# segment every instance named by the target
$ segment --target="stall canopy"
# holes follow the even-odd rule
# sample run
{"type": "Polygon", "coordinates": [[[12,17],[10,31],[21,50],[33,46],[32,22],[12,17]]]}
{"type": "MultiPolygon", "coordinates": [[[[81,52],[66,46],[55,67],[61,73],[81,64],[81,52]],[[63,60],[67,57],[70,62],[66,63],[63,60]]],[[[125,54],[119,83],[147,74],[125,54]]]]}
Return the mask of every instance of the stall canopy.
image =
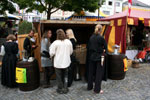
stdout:
{"type": "Polygon", "coordinates": [[[125,53],[126,49],[126,26],[129,25],[138,25],[138,21],[140,20],[143,21],[144,25],[146,26],[150,26],[150,11],[148,11],[136,10],[132,9],[130,15],[131,16],[128,16],[128,12],[127,10],[123,12],[119,13],[116,14],[103,19],[100,19],[100,21],[110,21],[110,25],[107,28],[105,32],[105,38],[108,44],[108,51],[112,53],[114,50],[113,46],[116,44],[120,46],[120,53],[125,53]]]}
{"type": "Polygon", "coordinates": [[[3,21],[7,19],[12,20],[17,20],[21,19],[21,18],[12,14],[6,13],[6,15],[0,15],[0,21],[3,21]]]}
{"type": "Polygon", "coordinates": [[[101,19],[106,17],[109,16],[103,13],[104,12],[99,11],[99,15],[100,15],[98,19],[98,13],[84,12],[82,12],[84,13],[80,15],[76,14],[76,13],[71,16],[65,19],[68,20],[77,20],[90,21],[98,21],[96,20],[101,19]]]}

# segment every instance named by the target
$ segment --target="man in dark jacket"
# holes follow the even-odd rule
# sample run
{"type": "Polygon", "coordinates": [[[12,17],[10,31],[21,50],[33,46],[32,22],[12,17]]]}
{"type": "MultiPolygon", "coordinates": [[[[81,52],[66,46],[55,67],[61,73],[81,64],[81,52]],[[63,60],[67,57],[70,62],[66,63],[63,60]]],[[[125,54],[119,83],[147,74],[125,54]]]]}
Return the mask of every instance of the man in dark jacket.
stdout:
{"type": "Polygon", "coordinates": [[[105,40],[101,35],[102,27],[99,23],[98,25],[96,25],[94,34],[90,37],[88,48],[89,50],[89,68],[88,81],[88,85],[87,89],[90,90],[94,89],[93,88],[93,84],[94,80],[95,82],[94,92],[97,93],[103,93],[103,91],[101,89],[101,84],[103,76],[104,71],[104,67],[102,63],[104,62],[101,61],[101,57],[105,51],[106,53],[107,51],[107,45],[105,40]]]}
{"type": "Polygon", "coordinates": [[[34,57],[34,50],[37,46],[35,44],[35,39],[33,38],[34,36],[34,30],[31,30],[29,34],[25,39],[24,41],[24,45],[23,46],[27,53],[28,59],[30,57],[34,57]]]}

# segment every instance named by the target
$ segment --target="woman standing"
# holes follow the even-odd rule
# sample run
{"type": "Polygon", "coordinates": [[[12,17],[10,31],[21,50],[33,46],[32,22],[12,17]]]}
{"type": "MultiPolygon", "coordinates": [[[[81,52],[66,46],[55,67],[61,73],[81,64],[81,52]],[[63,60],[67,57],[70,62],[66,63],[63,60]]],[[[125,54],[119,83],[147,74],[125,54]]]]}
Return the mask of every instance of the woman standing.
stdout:
{"type": "Polygon", "coordinates": [[[103,66],[101,61],[101,57],[104,52],[107,52],[107,45],[105,40],[101,35],[102,27],[99,23],[98,25],[96,25],[94,34],[90,37],[88,48],[89,52],[89,66],[88,81],[88,85],[87,89],[90,90],[94,89],[93,88],[93,82],[95,82],[94,91],[96,93],[103,93],[103,91],[101,89],[101,84],[103,76],[104,70],[104,66],[103,66]],[[93,78],[94,77],[96,78],[93,78]]]}
{"type": "Polygon", "coordinates": [[[76,48],[76,43],[77,41],[75,37],[72,29],[67,29],[66,31],[66,35],[68,39],[70,39],[71,42],[73,46],[73,50],[77,49],[76,48]]]}
{"type": "Polygon", "coordinates": [[[50,86],[50,79],[52,75],[54,72],[54,70],[52,66],[52,61],[50,60],[49,49],[51,42],[50,44],[50,39],[52,35],[52,34],[51,30],[48,30],[47,32],[43,34],[41,44],[41,64],[44,70],[44,86],[42,87],[47,88],[50,86]]]}
{"type": "Polygon", "coordinates": [[[50,52],[49,52],[51,57],[55,56],[54,57],[54,64],[56,75],[57,84],[58,84],[57,92],[61,94],[63,93],[67,93],[68,91],[68,86],[67,88],[68,80],[68,67],[70,66],[71,62],[71,61],[70,57],[73,51],[72,45],[70,41],[71,40],[66,39],[66,36],[63,30],[62,29],[58,29],[56,32],[57,36],[57,40],[56,40],[51,44],[50,48],[50,52]]]}
{"type": "Polygon", "coordinates": [[[1,54],[5,55],[4,56],[2,62],[2,72],[1,76],[2,74],[1,78],[2,78],[1,84],[5,86],[10,87],[12,88],[17,86],[16,79],[15,80],[16,74],[15,70],[16,71],[17,56],[16,56],[18,52],[18,44],[15,42],[16,38],[14,35],[10,34],[11,35],[8,35],[6,39],[8,40],[2,45],[1,54]]]}
{"type": "MultiPolygon", "coordinates": [[[[76,58],[74,54],[72,54],[71,57],[71,64],[68,70],[68,87],[70,87],[73,81],[74,77],[74,76],[75,72],[74,74],[75,69],[76,65],[75,67],[76,58]]],[[[66,31],[66,35],[67,37],[71,42],[73,46],[73,50],[77,49],[76,48],[76,43],[77,41],[75,37],[72,29],[67,29],[66,31]]]]}

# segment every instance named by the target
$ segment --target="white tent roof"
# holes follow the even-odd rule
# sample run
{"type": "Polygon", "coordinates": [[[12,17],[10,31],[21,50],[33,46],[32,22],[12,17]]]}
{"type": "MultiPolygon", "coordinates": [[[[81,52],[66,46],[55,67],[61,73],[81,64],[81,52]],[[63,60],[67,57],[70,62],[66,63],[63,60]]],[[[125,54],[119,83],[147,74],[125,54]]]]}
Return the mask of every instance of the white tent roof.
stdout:
{"type": "MultiPolygon", "coordinates": [[[[12,14],[11,14],[7,12],[6,13],[6,17],[8,17],[8,19],[17,20],[21,19],[17,16],[12,14]]],[[[5,19],[5,16],[4,15],[0,15],[0,19],[5,19]]]]}

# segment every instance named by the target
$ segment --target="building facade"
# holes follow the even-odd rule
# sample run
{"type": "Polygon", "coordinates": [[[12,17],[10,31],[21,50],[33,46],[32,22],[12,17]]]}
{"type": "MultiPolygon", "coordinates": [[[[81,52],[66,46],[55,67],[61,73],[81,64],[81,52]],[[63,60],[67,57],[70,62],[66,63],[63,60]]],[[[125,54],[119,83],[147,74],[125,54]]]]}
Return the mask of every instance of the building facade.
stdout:
{"type": "Polygon", "coordinates": [[[106,0],[100,8],[100,11],[109,16],[114,14],[117,13],[122,12],[122,10],[123,0],[106,0]]]}
{"type": "MultiPolygon", "coordinates": [[[[26,12],[27,9],[20,9],[18,5],[14,3],[15,4],[13,4],[16,9],[16,11],[15,15],[22,17],[23,20],[26,20],[30,22],[33,22],[41,20],[46,20],[47,18],[47,13],[45,12],[41,13],[35,10],[31,12],[26,12]]],[[[60,20],[65,19],[72,15],[74,12],[65,11],[61,10],[59,10],[57,11],[51,15],[51,19],[53,19],[60,20]]]]}
{"type": "MultiPolygon", "coordinates": [[[[144,3],[137,0],[132,0],[132,4],[131,9],[139,10],[150,11],[150,6],[144,3]]],[[[123,3],[123,11],[128,9],[128,1],[127,1],[123,3]]]]}

